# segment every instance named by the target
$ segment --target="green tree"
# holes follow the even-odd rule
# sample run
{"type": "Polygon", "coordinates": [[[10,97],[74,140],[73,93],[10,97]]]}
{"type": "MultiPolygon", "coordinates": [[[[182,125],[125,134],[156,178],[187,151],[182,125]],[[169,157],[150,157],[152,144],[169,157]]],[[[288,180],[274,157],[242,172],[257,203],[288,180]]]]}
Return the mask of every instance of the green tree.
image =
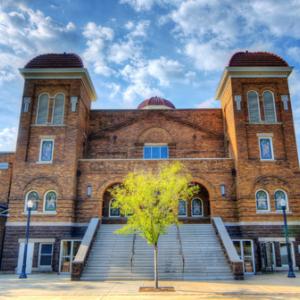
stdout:
{"type": "Polygon", "coordinates": [[[177,162],[170,164],[164,164],[155,171],[136,171],[128,174],[122,184],[112,189],[111,193],[115,200],[113,204],[113,208],[119,208],[122,215],[128,216],[127,224],[115,232],[121,234],[130,234],[137,233],[147,241],[154,249],[154,272],[155,288],[158,288],[158,267],[157,263],[158,247],[158,242],[160,235],[165,234],[168,227],[173,224],[178,224],[178,207],[179,199],[190,199],[198,190],[198,186],[190,184],[192,179],[190,175],[181,163],[177,162]]]}

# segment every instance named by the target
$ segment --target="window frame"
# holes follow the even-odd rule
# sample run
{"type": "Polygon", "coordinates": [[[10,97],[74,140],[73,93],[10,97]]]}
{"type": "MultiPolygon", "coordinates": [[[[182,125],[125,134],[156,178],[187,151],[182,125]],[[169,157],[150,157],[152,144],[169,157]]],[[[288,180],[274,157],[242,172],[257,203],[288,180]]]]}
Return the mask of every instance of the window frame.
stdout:
{"type": "Polygon", "coordinates": [[[114,200],[115,202],[115,198],[113,198],[109,200],[109,215],[108,213],[110,219],[111,218],[120,218],[121,216],[120,210],[118,207],[119,213],[119,215],[117,216],[112,216],[111,213],[111,207],[112,209],[111,205],[114,200]]]}
{"type": "Polygon", "coordinates": [[[274,199],[275,211],[279,213],[281,212],[282,214],[282,209],[278,210],[276,207],[276,196],[275,198],[276,192],[280,191],[284,193],[286,198],[286,212],[289,212],[289,201],[288,196],[286,191],[282,189],[276,189],[274,192],[274,199]]]}
{"type": "MultiPolygon", "coordinates": [[[[54,247],[54,243],[46,242],[41,242],[43,243],[39,243],[38,261],[38,269],[41,270],[50,270],[51,272],[52,268],[53,258],[54,247]],[[42,245],[50,245],[52,246],[51,253],[51,264],[49,265],[41,265],[41,255],[42,257],[41,253],[42,245]]],[[[48,256],[50,256],[49,254],[48,256]]]]}
{"type": "Polygon", "coordinates": [[[40,142],[40,146],[39,157],[38,163],[43,164],[52,164],[53,162],[54,151],[55,139],[53,138],[48,138],[44,137],[46,138],[41,138],[40,142]],[[53,145],[52,146],[51,161],[45,161],[41,160],[42,156],[42,146],[44,141],[52,141],[53,145]]]}
{"type": "Polygon", "coordinates": [[[184,199],[179,199],[178,206],[178,217],[187,217],[188,213],[187,208],[187,201],[184,199]],[[180,215],[179,212],[179,205],[180,201],[183,201],[185,204],[185,214],[184,215],[180,215]]]}
{"type": "Polygon", "coordinates": [[[269,194],[266,190],[262,189],[258,189],[257,191],[256,189],[255,195],[255,199],[256,213],[267,213],[271,212],[270,202],[270,198],[269,194]],[[267,203],[268,209],[266,210],[262,210],[258,209],[257,200],[258,200],[257,197],[257,193],[259,192],[262,191],[266,193],[267,197],[267,203]]]}
{"type": "Polygon", "coordinates": [[[204,215],[204,211],[203,207],[204,208],[202,199],[199,197],[194,197],[191,202],[191,217],[203,217],[204,215]],[[194,215],[193,212],[193,201],[195,200],[200,200],[201,206],[201,214],[199,215],[194,215]]]}
{"type": "MultiPolygon", "coordinates": [[[[28,197],[31,192],[33,192],[37,193],[38,197],[38,201],[42,200],[40,198],[40,197],[39,193],[35,190],[30,190],[26,193],[25,198],[24,213],[28,214],[26,213],[28,213],[27,207],[28,197]]],[[[38,213],[38,206],[36,210],[32,210],[31,208],[31,214],[34,214],[38,213]]]]}
{"type": "Polygon", "coordinates": [[[50,99],[50,94],[46,92],[44,92],[40,94],[39,93],[38,97],[36,113],[36,117],[35,124],[39,126],[41,126],[48,125],[49,123],[49,115],[50,99]],[[47,111],[47,115],[46,122],[44,123],[38,123],[39,109],[40,104],[40,100],[41,96],[44,96],[42,95],[47,95],[48,97],[47,111]]]}
{"type": "Polygon", "coordinates": [[[58,195],[56,191],[54,190],[48,190],[44,193],[43,202],[43,213],[46,214],[56,214],[57,212],[57,207],[58,195]],[[51,211],[50,210],[46,210],[46,197],[49,192],[54,192],[56,195],[56,203],[55,210],[51,211]]]}
{"type": "Polygon", "coordinates": [[[269,90],[264,90],[262,94],[263,104],[264,118],[264,122],[267,124],[272,124],[277,123],[277,115],[276,108],[275,99],[273,91],[269,90]],[[265,106],[265,102],[264,95],[267,91],[268,92],[272,95],[273,108],[274,112],[274,118],[275,118],[274,122],[268,122],[266,119],[265,106]]]}
{"type": "Polygon", "coordinates": [[[275,159],[273,145],[273,137],[269,135],[259,135],[258,138],[259,144],[258,142],[259,147],[260,159],[260,161],[274,161],[275,159]],[[261,147],[261,140],[264,139],[268,139],[270,142],[272,158],[268,159],[264,158],[262,158],[261,147]]]}
{"type": "Polygon", "coordinates": [[[146,160],[165,160],[169,159],[169,145],[166,143],[144,143],[143,148],[143,159],[146,160]],[[152,148],[155,147],[160,148],[160,158],[152,158],[152,148]],[[151,147],[151,158],[145,158],[145,147],[151,147]],[[166,158],[162,158],[161,155],[161,149],[162,147],[166,147],[167,149],[167,156],[166,158]]]}
{"type": "Polygon", "coordinates": [[[257,91],[253,90],[249,90],[247,93],[247,101],[248,117],[248,122],[251,124],[258,124],[262,122],[261,115],[260,102],[259,93],[257,91]],[[258,115],[258,119],[260,119],[256,122],[251,121],[250,117],[251,113],[250,115],[249,102],[249,94],[251,93],[253,92],[257,95],[257,99],[258,115]]]}
{"type": "Polygon", "coordinates": [[[57,92],[53,98],[52,112],[51,119],[51,124],[57,126],[59,126],[64,125],[65,113],[65,104],[66,100],[65,102],[66,96],[65,98],[65,93],[61,92],[57,92]],[[63,95],[63,104],[62,119],[62,123],[56,124],[53,123],[54,119],[54,113],[56,101],[56,97],[59,95],[63,95]]]}

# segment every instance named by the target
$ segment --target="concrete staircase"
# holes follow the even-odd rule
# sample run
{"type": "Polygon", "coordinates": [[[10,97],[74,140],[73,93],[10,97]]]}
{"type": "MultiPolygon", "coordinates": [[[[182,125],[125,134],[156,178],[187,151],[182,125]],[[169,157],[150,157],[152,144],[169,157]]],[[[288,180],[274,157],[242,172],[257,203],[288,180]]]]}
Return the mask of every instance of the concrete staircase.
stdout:
{"type": "MultiPolygon", "coordinates": [[[[179,230],[174,226],[170,227],[167,233],[160,237],[158,258],[159,266],[159,278],[173,280],[206,280],[233,279],[232,273],[226,260],[222,249],[211,224],[184,224],[179,226],[179,230]]],[[[144,239],[137,235],[129,235],[127,236],[114,234],[114,231],[123,226],[118,224],[101,224],[92,248],[86,265],[81,278],[83,280],[135,280],[153,279],[153,248],[146,243],[144,239]]]]}

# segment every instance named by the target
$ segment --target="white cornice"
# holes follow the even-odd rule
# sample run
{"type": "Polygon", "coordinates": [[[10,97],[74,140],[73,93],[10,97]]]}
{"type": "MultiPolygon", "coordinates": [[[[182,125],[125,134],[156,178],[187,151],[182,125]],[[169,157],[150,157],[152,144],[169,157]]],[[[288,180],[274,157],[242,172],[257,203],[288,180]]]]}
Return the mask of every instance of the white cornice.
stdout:
{"type": "Polygon", "coordinates": [[[96,92],[88,71],[86,68],[21,68],[19,70],[22,75],[25,79],[82,79],[85,86],[92,101],[95,101],[97,97],[96,92]]]}
{"type": "Polygon", "coordinates": [[[288,78],[292,71],[294,67],[226,67],[224,70],[217,89],[215,97],[216,99],[220,99],[221,97],[226,83],[229,78],[288,78]]]}

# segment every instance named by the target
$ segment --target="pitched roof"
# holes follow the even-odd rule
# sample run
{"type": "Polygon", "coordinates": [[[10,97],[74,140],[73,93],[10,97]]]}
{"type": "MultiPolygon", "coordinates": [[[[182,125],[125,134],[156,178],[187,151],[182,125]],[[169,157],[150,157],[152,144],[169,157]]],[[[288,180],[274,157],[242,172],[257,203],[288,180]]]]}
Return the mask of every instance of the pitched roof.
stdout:
{"type": "Polygon", "coordinates": [[[233,55],[230,60],[228,66],[233,67],[259,66],[281,66],[285,67],[289,64],[279,56],[275,54],[267,52],[250,52],[246,51],[244,52],[238,52],[233,55]]]}
{"type": "Polygon", "coordinates": [[[25,68],[82,68],[84,67],[83,63],[81,59],[77,54],[71,53],[51,53],[47,54],[44,54],[37,56],[28,62],[25,66],[25,68]]]}

